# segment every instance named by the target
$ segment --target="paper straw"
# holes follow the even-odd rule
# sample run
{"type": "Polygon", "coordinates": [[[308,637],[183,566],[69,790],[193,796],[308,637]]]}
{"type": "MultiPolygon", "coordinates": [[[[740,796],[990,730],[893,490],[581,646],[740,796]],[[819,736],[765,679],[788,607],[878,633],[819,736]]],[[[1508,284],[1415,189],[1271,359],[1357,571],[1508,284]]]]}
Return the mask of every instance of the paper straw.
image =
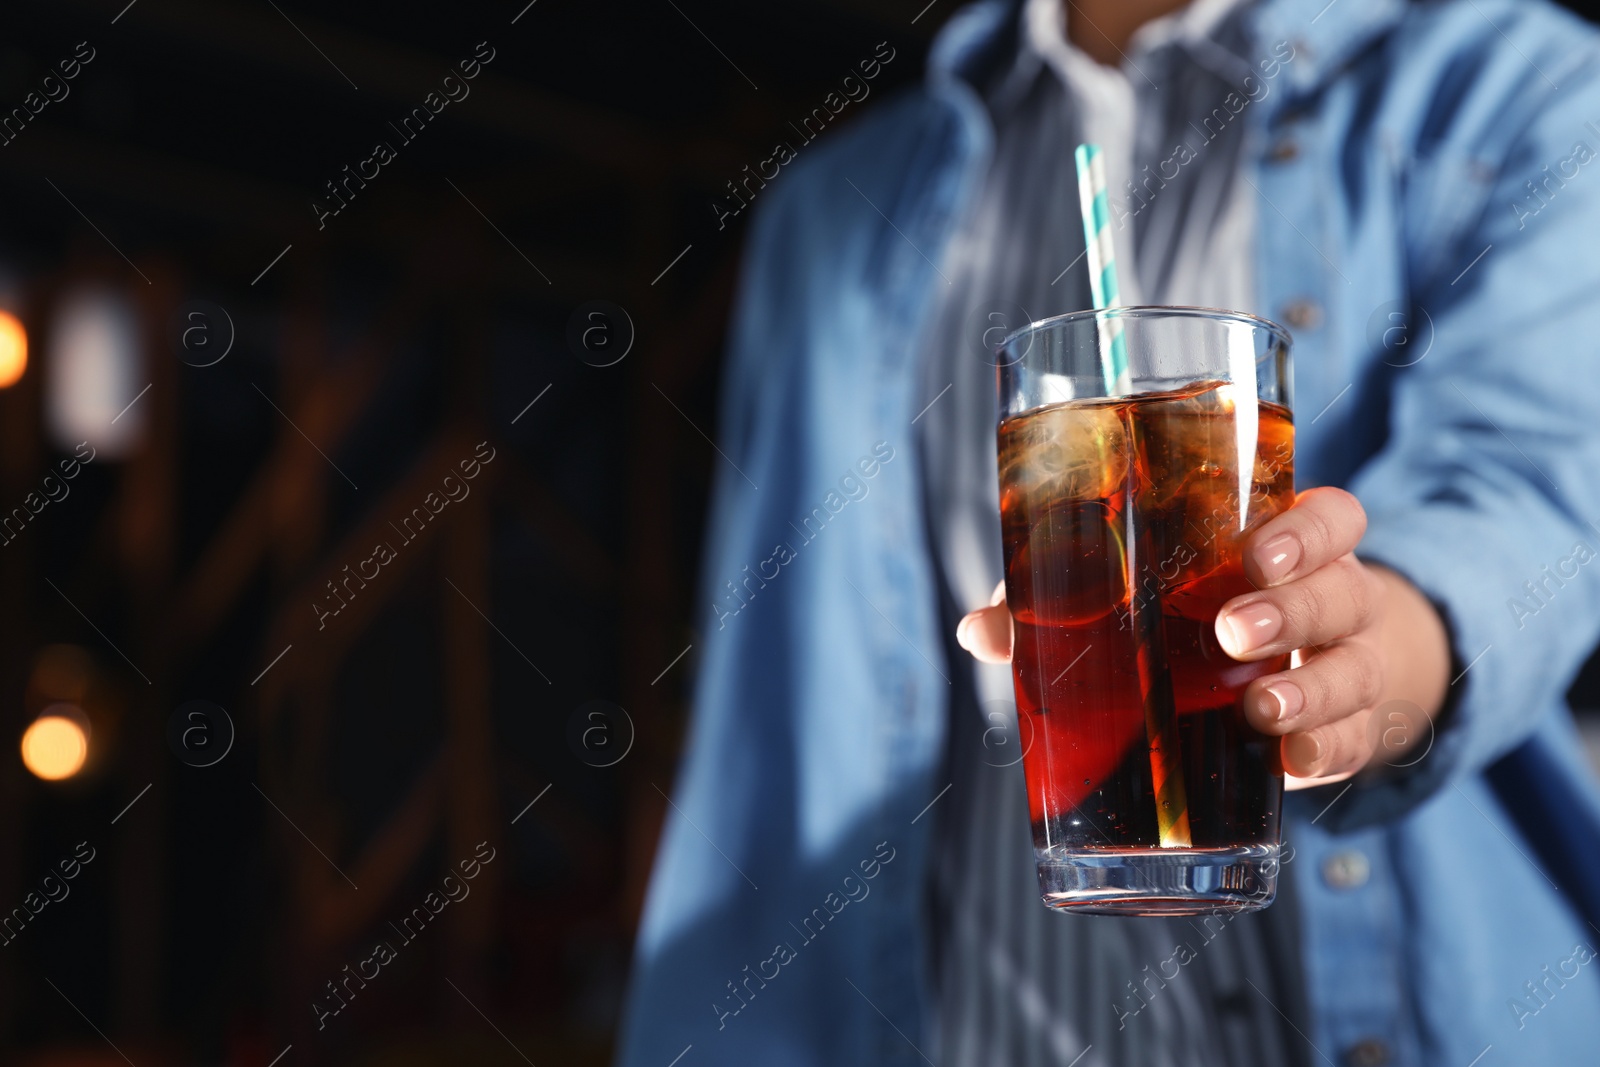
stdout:
{"type": "MultiPolygon", "coordinates": [[[[1152,557],[1150,539],[1134,505],[1136,468],[1145,465],[1141,427],[1130,409],[1121,413],[1136,462],[1130,465],[1125,539],[1130,616],[1137,647],[1137,664],[1160,846],[1164,848],[1190,848],[1192,843],[1169,663],[1165,646],[1159,593],[1146,600],[1141,591],[1140,573],[1152,557]]],[[[1081,143],[1074,152],[1094,304],[1098,311],[1119,304],[1114,248],[1110,232],[1107,186],[1102,155],[1097,145],[1081,143]]],[[[1133,394],[1122,322],[1114,317],[1099,317],[1098,321],[1101,363],[1106,394],[1115,397],[1133,394]]]]}
{"type": "MultiPolygon", "coordinates": [[[[1096,309],[1112,308],[1120,303],[1114,248],[1111,235],[1107,187],[1102,152],[1096,144],[1080,144],[1075,152],[1079,197],[1085,235],[1093,301],[1096,309]]],[[[1103,318],[1098,321],[1101,343],[1101,360],[1106,394],[1113,396],[1126,395],[1132,392],[1125,339],[1121,321],[1115,318],[1103,318]]]]}

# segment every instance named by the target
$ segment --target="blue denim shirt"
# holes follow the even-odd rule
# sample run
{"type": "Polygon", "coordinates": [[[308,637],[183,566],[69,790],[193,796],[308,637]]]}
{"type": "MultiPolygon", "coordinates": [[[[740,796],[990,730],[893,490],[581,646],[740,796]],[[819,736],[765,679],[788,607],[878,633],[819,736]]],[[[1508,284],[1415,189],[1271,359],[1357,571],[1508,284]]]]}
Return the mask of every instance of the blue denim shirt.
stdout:
{"type": "MultiPolygon", "coordinates": [[[[1245,88],[1231,105],[1251,135],[1243,176],[1258,190],[1257,309],[1295,329],[1298,485],[1344,484],[1364,502],[1371,520],[1360,554],[1404,573],[1444,614],[1457,661],[1449,706],[1413,767],[1292,795],[1284,826],[1300,900],[1312,1043],[1321,1059],[1427,1065],[1589,1063],[1600,1050],[1600,794],[1586,768],[1562,695],[1600,633],[1600,432],[1600,372],[1600,73],[1594,31],[1548,4],[1511,0],[1264,0],[1249,15],[1263,59],[1285,41],[1295,50],[1266,90],[1245,88]]],[[[1010,0],[985,0],[958,13],[935,47],[927,82],[800,151],[760,189],[730,344],[711,531],[704,563],[705,610],[694,715],[641,926],[619,1062],[630,1066],[919,1064],[930,1024],[925,907],[930,806],[939,803],[950,688],[912,422],[929,401],[916,374],[944,245],[979,186],[991,140],[986,113],[965,79],[1012,16],[1010,0]]]]}

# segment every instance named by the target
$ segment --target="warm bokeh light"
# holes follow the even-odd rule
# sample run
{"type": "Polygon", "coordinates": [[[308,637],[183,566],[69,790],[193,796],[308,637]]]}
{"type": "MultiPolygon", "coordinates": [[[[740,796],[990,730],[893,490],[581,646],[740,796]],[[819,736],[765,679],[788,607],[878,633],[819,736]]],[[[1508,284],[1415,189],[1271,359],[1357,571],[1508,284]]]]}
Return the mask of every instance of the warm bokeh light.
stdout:
{"type": "Polygon", "coordinates": [[[136,451],[143,437],[150,403],[135,403],[149,386],[140,352],[138,315],[134,304],[123,292],[94,284],[70,291],[58,299],[53,310],[46,347],[41,359],[46,424],[56,444],[68,452],[86,442],[100,459],[123,459],[136,451]]]}
{"type": "MultiPolygon", "coordinates": [[[[60,703],[82,707],[92,683],[95,671],[93,659],[83,647],[67,644],[54,644],[42,648],[36,655],[29,680],[28,695],[39,702],[29,706],[39,707],[60,703]]],[[[46,711],[59,710],[46,707],[46,711]]]]}
{"type": "Polygon", "coordinates": [[[21,742],[22,759],[28,770],[39,778],[53,781],[69,778],[82,768],[88,753],[88,738],[85,726],[68,715],[46,712],[27,728],[21,742]]]}
{"type": "Polygon", "coordinates": [[[25,329],[15,315],[5,311],[0,311],[0,388],[6,388],[19,381],[27,367],[27,338],[25,329]]]}

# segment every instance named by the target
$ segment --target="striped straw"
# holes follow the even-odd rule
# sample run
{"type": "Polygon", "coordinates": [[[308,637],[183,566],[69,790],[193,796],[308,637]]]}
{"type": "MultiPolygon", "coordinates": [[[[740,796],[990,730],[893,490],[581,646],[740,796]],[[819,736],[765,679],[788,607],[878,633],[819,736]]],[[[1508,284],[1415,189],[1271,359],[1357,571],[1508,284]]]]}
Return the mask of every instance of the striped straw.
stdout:
{"type": "MultiPolygon", "coordinates": [[[[1120,301],[1114,250],[1109,222],[1108,193],[1102,154],[1098,145],[1085,143],[1078,146],[1075,152],[1079,196],[1085,234],[1093,300],[1096,310],[1116,306],[1120,301]]],[[[1120,318],[1100,318],[1099,325],[1105,392],[1110,396],[1128,395],[1132,391],[1125,339],[1120,318]]]]}

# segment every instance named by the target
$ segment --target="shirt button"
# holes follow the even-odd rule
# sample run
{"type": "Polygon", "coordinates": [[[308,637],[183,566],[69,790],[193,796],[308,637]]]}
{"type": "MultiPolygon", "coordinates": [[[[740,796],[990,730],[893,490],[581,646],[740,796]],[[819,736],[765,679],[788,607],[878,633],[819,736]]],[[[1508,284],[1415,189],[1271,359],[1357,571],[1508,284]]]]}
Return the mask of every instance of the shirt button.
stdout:
{"type": "Polygon", "coordinates": [[[1356,850],[1347,850],[1334,853],[1325,859],[1322,866],[1323,879],[1329,887],[1340,890],[1348,890],[1358,888],[1366,884],[1370,877],[1370,864],[1364,853],[1356,850]]]}
{"type": "Polygon", "coordinates": [[[1297,158],[1299,154],[1298,142],[1292,138],[1285,137],[1274,143],[1267,153],[1267,158],[1270,162],[1279,163],[1287,163],[1297,158]]]}
{"type": "Polygon", "coordinates": [[[1347,1049],[1344,1056],[1345,1063],[1350,1067],[1380,1067],[1391,1062],[1392,1057],[1390,1047],[1386,1042],[1372,1037],[1361,1041],[1347,1049]]]}
{"type": "Polygon", "coordinates": [[[1306,330],[1314,328],[1320,323],[1322,316],[1322,309],[1316,302],[1306,299],[1298,299],[1287,304],[1281,312],[1284,323],[1294,329],[1306,330]]]}

